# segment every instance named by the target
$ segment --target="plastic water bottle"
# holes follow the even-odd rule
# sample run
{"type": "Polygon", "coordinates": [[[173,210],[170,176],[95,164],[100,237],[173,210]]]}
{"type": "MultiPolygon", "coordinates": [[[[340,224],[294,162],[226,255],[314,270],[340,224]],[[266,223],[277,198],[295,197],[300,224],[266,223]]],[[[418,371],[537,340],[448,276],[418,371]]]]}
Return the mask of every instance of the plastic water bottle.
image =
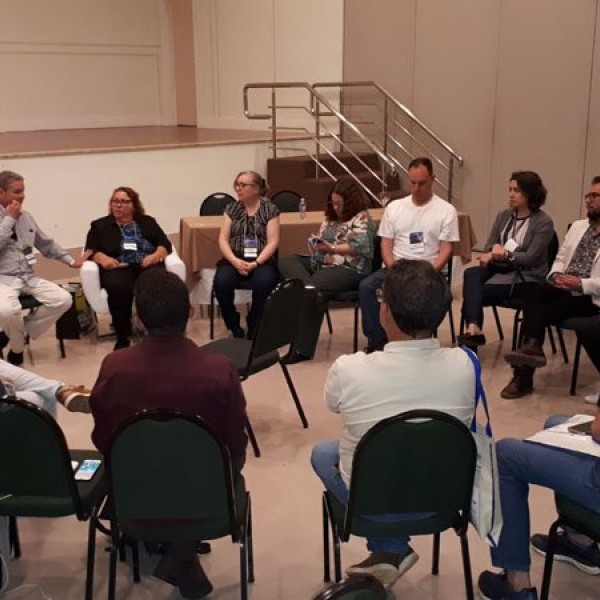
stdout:
{"type": "Polygon", "coordinates": [[[305,198],[302,197],[299,202],[298,211],[299,209],[299,215],[302,220],[306,219],[307,206],[305,198]]]}

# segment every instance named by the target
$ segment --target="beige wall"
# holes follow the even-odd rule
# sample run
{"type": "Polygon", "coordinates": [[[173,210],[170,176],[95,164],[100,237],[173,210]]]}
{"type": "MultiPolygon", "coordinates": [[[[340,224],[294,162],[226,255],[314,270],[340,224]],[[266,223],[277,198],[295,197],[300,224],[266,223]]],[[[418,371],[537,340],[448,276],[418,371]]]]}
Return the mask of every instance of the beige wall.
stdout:
{"type": "MultiPolygon", "coordinates": [[[[292,0],[195,0],[197,58],[198,104],[199,125],[211,127],[257,127],[263,129],[267,126],[264,121],[249,121],[243,117],[242,91],[244,84],[251,82],[313,81],[340,80],[342,76],[343,28],[343,0],[305,0],[301,2],[292,0]]],[[[269,95],[255,96],[254,109],[263,113],[268,103],[269,95]]],[[[298,114],[289,114],[289,123],[298,118],[298,114]]]]}
{"type": "Polygon", "coordinates": [[[567,223],[581,216],[581,197],[591,175],[600,171],[600,38],[594,39],[598,17],[598,0],[581,0],[575,5],[559,0],[457,0],[453,3],[434,0],[377,0],[368,4],[355,0],[345,0],[344,79],[377,79],[392,91],[465,159],[460,206],[471,214],[480,240],[485,237],[496,211],[505,205],[508,179],[512,170],[527,169],[538,171],[549,188],[547,208],[554,218],[558,232],[564,232],[567,223]]]}

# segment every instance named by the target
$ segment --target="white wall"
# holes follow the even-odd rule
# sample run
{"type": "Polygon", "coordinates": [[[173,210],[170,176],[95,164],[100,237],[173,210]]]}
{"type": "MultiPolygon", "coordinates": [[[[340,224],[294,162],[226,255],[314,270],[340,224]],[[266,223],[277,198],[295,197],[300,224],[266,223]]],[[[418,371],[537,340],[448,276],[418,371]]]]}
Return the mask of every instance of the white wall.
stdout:
{"type": "MultiPolygon", "coordinates": [[[[338,81],[342,79],[343,47],[343,0],[244,0],[195,0],[198,103],[199,126],[255,128],[265,129],[268,123],[264,121],[248,121],[243,116],[242,92],[244,84],[251,82],[289,82],[338,81]]],[[[270,96],[264,94],[257,97],[252,107],[259,112],[265,112],[270,96]]],[[[283,93],[282,97],[306,101],[306,94],[283,93]]],[[[288,123],[292,123],[300,117],[298,113],[289,115],[288,123]]]]}
{"type": "Polygon", "coordinates": [[[169,25],[163,0],[0,0],[0,71],[2,78],[0,89],[0,131],[173,124],[175,118],[172,63],[169,25]]]}

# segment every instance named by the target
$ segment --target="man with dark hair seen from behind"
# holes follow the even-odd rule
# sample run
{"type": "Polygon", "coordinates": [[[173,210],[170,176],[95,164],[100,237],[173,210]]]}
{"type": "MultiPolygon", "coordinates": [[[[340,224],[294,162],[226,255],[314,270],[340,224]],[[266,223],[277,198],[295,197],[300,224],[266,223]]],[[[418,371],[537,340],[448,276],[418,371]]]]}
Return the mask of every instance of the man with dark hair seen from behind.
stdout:
{"type": "Polygon", "coordinates": [[[11,364],[18,366],[23,365],[23,354],[26,336],[37,338],[56,322],[71,305],[72,301],[71,295],[60,287],[35,275],[33,267],[36,261],[34,248],[40,251],[43,256],[63,262],[73,268],[79,268],[92,252],[85,252],[80,258],[75,259],[41,230],[31,214],[21,209],[25,198],[25,186],[24,179],[20,174],[10,171],[1,171],[0,176],[0,330],[0,353],[10,341],[10,349],[7,359],[11,364]],[[19,298],[20,294],[29,294],[40,302],[41,306],[24,318],[19,298]]]}
{"type": "Polygon", "coordinates": [[[420,260],[428,260],[437,271],[442,271],[452,258],[454,243],[459,240],[458,216],[455,208],[449,203],[433,193],[435,179],[431,160],[426,157],[417,157],[410,162],[407,173],[411,194],[387,204],[378,230],[381,241],[381,254],[384,267],[361,281],[359,287],[359,299],[362,316],[363,333],[368,339],[367,351],[380,350],[384,346],[386,339],[384,330],[380,324],[376,291],[382,284],[386,272],[397,259],[420,260]]]}
{"type": "MultiPolygon", "coordinates": [[[[543,346],[546,325],[557,324],[566,319],[600,316],[600,176],[595,176],[585,197],[588,218],[572,222],[544,284],[531,284],[524,294],[523,317],[522,327],[526,344],[515,351],[506,354],[505,359],[513,368],[513,378],[501,392],[502,398],[513,399],[521,398],[533,391],[533,377],[536,368],[545,366],[546,362],[543,346]]],[[[600,372],[600,338],[591,335],[591,330],[579,337],[596,369],[600,372]]]]}
{"type": "MultiPolygon", "coordinates": [[[[341,415],[343,427],[341,440],[321,442],[313,448],[311,460],[314,469],[328,491],[344,504],[348,503],[348,490],[354,451],[362,436],[381,420],[413,409],[434,409],[453,415],[468,425],[473,417],[475,398],[475,374],[472,362],[461,348],[442,348],[434,333],[447,312],[451,298],[448,284],[429,261],[399,259],[387,269],[383,286],[378,295],[381,323],[389,341],[382,350],[367,354],[360,352],[338,358],[328,372],[325,387],[325,400],[330,410],[341,415]]],[[[409,545],[409,537],[367,539],[370,553],[367,559],[346,569],[348,575],[371,574],[390,588],[419,558],[409,545]]]]}
{"type": "MultiPolygon", "coordinates": [[[[95,425],[92,435],[93,442],[102,453],[107,453],[110,438],[117,426],[127,418],[144,409],[172,409],[188,415],[198,415],[205,419],[220,440],[228,447],[235,475],[239,475],[244,463],[247,441],[245,400],[235,366],[225,357],[202,350],[184,334],[190,313],[190,302],[185,284],[175,275],[163,270],[151,270],[142,274],[137,281],[134,294],[136,311],[148,334],[134,347],[118,350],[105,357],[91,395],[90,402],[95,425]]],[[[184,598],[201,598],[210,593],[212,587],[196,556],[194,544],[167,544],[167,554],[161,559],[154,572],[155,576],[179,587],[184,598]]]]}

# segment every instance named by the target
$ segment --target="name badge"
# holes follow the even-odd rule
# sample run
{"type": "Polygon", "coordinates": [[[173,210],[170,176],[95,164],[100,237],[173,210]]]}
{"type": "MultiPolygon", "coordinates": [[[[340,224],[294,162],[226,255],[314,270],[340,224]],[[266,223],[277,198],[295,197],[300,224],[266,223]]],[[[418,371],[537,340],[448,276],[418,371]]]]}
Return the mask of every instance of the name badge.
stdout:
{"type": "Polygon", "coordinates": [[[127,251],[132,251],[136,252],[138,250],[137,243],[133,242],[124,242],[123,245],[123,249],[127,251]]]}
{"type": "Polygon", "coordinates": [[[512,253],[518,248],[518,244],[516,243],[514,239],[510,238],[506,242],[503,247],[506,251],[512,253]]]}
{"type": "Polygon", "coordinates": [[[244,259],[256,259],[258,255],[258,242],[256,238],[244,238],[244,259]]]}
{"type": "Polygon", "coordinates": [[[409,232],[409,244],[411,253],[416,254],[424,254],[425,250],[424,239],[424,233],[421,231],[409,232]]]}
{"type": "Polygon", "coordinates": [[[31,246],[27,246],[23,248],[23,253],[26,260],[29,266],[30,265],[31,266],[36,264],[37,260],[34,253],[33,249],[31,246]]]}

